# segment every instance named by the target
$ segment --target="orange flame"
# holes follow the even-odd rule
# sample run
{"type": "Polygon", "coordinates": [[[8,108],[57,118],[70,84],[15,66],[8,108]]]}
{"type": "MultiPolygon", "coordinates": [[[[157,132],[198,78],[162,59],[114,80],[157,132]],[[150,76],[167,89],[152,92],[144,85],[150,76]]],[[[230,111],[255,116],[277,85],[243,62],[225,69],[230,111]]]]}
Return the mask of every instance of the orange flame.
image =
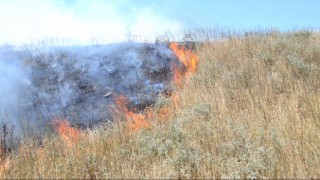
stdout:
{"type": "Polygon", "coordinates": [[[197,55],[195,54],[190,50],[186,49],[186,47],[184,46],[179,46],[178,43],[170,43],[170,47],[174,53],[175,53],[179,60],[187,69],[187,73],[195,72],[196,68],[197,68],[198,62],[199,60],[197,55]]]}
{"type": "MultiPolygon", "coordinates": [[[[168,119],[170,115],[170,108],[166,107],[162,107],[154,112],[156,113],[154,115],[152,110],[147,109],[145,110],[146,116],[140,113],[136,113],[128,109],[126,106],[128,104],[128,100],[125,96],[121,95],[115,99],[115,103],[119,109],[113,109],[117,114],[124,113],[128,122],[130,130],[136,131],[144,127],[149,128],[150,124],[147,121],[147,119],[153,119],[155,118],[161,121],[164,121],[168,119]]],[[[181,46],[176,43],[170,43],[170,47],[184,67],[186,69],[181,70],[177,64],[170,64],[173,72],[173,81],[176,86],[181,86],[183,78],[189,77],[191,73],[195,72],[199,61],[198,56],[184,46],[181,46]]],[[[173,92],[172,99],[174,103],[174,107],[178,107],[177,106],[179,102],[179,96],[173,92]]]]}
{"type": "Polygon", "coordinates": [[[182,80],[185,75],[184,75],[185,73],[178,68],[177,65],[176,65],[172,63],[171,65],[173,73],[173,81],[176,86],[182,86],[182,80]]]}
{"type": "Polygon", "coordinates": [[[128,122],[129,128],[134,131],[136,131],[144,127],[146,128],[150,128],[150,126],[143,114],[139,113],[135,113],[132,111],[128,110],[126,106],[128,102],[128,100],[125,96],[121,95],[116,98],[115,102],[117,105],[120,111],[124,113],[128,122]]]}
{"type": "Polygon", "coordinates": [[[4,160],[1,158],[0,159],[0,163],[1,161],[0,166],[0,177],[2,177],[5,171],[9,169],[10,163],[10,159],[9,161],[6,157],[4,160]]]}
{"type": "Polygon", "coordinates": [[[55,126],[57,131],[61,138],[65,141],[68,146],[72,146],[73,145],[80,140],[81,136],[81,132],[77,129],[70,127],[70,123],[66,120],[53,119],[53,123],[55,126]]]}
{"type": "Polygon", "coordinates": [[[175,85],[180,86],[182,85],[182,81],[183,77],[187,77],[196,70],[199,60],[197,55],[195,54],[190,50],[186,49],[186,47],[184,46],[179,46],[178,43],[170,43],[169,47],[171,48],[171,49],[175,54],[178,58],[179,61],[183,64],[186,69],[186,71],[183,71],[179,69],[176,65],[172,64],[173,76],[173,81],[175,85]]]}
{"type": "Polygon", "coordinates": [[[7,153],[5,149],[6,148],[4,148],[0,146],[0,177],[2,177],[3,176],[5,171],[9,169],[13,164],[12,160],[9,159],[9,157],[7,157],[7,153]]]}

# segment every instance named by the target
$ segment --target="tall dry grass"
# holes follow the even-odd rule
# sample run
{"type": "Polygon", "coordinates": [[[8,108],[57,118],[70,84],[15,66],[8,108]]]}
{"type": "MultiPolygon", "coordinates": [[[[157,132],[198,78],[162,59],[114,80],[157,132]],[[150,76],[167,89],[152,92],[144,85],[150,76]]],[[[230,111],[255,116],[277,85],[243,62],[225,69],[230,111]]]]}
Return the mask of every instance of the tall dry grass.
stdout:
{"type": "MultiPolygon", "coordinates": [[[[87,130],[83,139],[71,146],[67,146],[65,142],[56,136],[44,138],[41,142],[34,140],[24,141],[18,153],[9,156],[10,165],[2,174],[2,178],[191,178],[320,178],[320,33],[305,31],[282,33],[274,31],[266,33],[249,33],[243,36],[229,36],[221,41],[208,41],[196,44],[200,62],[197,72],[176,92],[177,102],[172,98],[160,97],[152,111],[155,115],[151,120],[152,128],[132,132],[124,125],[117,123],[104,124],[93,130],[87,130]],[[163,121],[156,113],[167,107],[167,120],[163,121]]],[[[208,37],[204,32],[195,31],[195,38],[208,37]]],[[[119,116],[119,121],[125,117],[119,116]]]]}

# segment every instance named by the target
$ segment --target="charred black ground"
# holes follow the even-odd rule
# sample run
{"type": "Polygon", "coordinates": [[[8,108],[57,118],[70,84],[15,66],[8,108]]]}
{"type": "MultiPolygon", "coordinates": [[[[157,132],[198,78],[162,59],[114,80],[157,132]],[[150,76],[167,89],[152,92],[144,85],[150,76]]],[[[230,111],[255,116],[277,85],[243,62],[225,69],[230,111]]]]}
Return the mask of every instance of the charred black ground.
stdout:
{"type": "Polygon", "coordinates": [[[99,122],[111,120],[110,106],[114,104],[114,99],[120,95],[126,96],[129,99],[128,108],[133,111],[141,111],[147,107],[152,106],[155,102],[156,98],[159,93],[169,94],[173,90],[172,81],[172,62],[181,66],[177,58],[170,49],[167,43],[158,43],[154,44],[142,43],[121,43],[119,44],[74,47],[52,47],[44,49],[16,51],[12,49],[6,51],[7,55],[11,53],[13,57],[23,64],[21,70],[27,78],[19,86],[19,90],[15,92],[20,102],[17,107],[19,112],[17,117],[12,117],[11,120],[16,119],[18,125],[24,130],[28,128],[35,129],[46,129],[43,127],[49,127],[53,118],[67,119],[71,124],[81,127],[91,127],[99,122]]]}

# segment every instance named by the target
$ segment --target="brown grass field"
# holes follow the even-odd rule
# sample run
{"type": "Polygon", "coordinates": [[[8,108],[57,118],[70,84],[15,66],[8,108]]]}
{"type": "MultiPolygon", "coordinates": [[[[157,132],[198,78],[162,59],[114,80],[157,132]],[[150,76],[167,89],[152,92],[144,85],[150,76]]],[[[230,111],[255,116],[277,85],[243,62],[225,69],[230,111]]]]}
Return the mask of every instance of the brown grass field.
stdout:
{"type": "Polygon", "coordinates": [[[182,84],[171,97],[159,96],[156,104],[143,114],[139,114],[138,121],[126,108],[120,108],[113,123],[102,124],[93,130],[75,130],[66,124],[64,128],[70,128],[65,136],[52,135],[44,138],[41,143],[32,138],[24,140],[19,150],[10,154],[6,158],[1,160],[0,173],[2,178],[24,179],[55,178],[117,179],[130,178],[271,178],[320,178],[320,33],[311,31],[301,31],[282,33],[276,31],[252,33],[244,35],[231,34],[222,40],[217,41],[207,31],[195,30],[192,35],[197,40],[195,52],[199,61],[195,72],[185,73],[182,84]],[[130,117],[134,120],[136,127],[127,122],[130,117]]]}

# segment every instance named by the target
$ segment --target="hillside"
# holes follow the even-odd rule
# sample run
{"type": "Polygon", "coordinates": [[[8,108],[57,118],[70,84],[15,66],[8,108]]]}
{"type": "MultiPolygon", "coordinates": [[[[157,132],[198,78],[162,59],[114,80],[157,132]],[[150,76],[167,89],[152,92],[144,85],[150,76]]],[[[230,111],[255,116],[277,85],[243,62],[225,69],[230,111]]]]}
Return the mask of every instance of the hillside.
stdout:
{"type": "Polygon", "coordinates": [[[177,68],[171,64],[173,90],[169,93],[158,93],[153,104],[140,111],[130,108],[128,97],[117,96],[113,108],[113,121],[104,122],[91,129],[80,129],[73,127],[66,121],[59,119],[55,121],[57,128],[55,134],[47,134],[40,139],[31,137],[23,140],[16,151],[6,153],[2,156],[0,170],[2,178],[93,178],[112,179],[136,178],[320,178],[320,72],[320,36],[318,32],[302,31],[283,33],[275,31],[238,34],[231,33],[222,38],[216,31],[192,31],[195,46],[192,50],[172,43],[168,45],[177,56],[184,68],[177,68]]]}

